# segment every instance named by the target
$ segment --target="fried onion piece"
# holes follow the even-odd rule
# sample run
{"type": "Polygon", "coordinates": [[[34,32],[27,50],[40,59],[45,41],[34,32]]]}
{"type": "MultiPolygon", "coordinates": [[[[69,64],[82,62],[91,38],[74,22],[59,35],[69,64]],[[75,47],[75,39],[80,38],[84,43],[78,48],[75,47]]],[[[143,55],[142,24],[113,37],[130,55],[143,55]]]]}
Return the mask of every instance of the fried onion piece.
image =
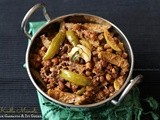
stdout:
{"type": "Polygon", "coordinates": [[[129,67],[129,65],[128,60],[123,58],[119,55],[114,54],[114,53],[107,52],[101,51],[103,52],[99,52],[99,57],[103,60],[110,62],[110,63],[115,65],[121,68],[123,72],[127,72],[129,67]]]}
{"type": "Polygon", "coordinates": [[[51,41],[49,41],[48,37],[45,36],[45,34],[41,35],[40,37],[42,41],[42,43],[46,48],[50,48],[49,47],[51,43],[51,41]]]}
{"type": "Polygon", "coordinates": [[[49,89],[47,93],[47,94],[53,98],[62,102],[72,104],[70,103],[77,105],[78,105],[82,104],[85,99],[84,96],[81,96],[66,92],[64,92],[60,90],[49,89]]]}
{"type": "Polygon", "coordinates": [[[115,90],[119,90],[123,84],[126,78],[125,76],[121,76],[117,78],[114,80],[114,86],[115,90]]]}
{"type": "Polygon", "coordinates": [[[112,26],[110,24],[106,24],[102,25],[94,23],[83,23],[85,24],[77,23],[78,24],[70,23],[65,23],[65,25],[67,29],[76,30],[80,29],[82,27],[89,30],[89,31],[93,31],[97,33],[102,33],[103,32],[103,28],[108,29],[112,26]]]}
{"type": "Polygon", "coordinates": [[[121,50],[118,45],[114,39],[110,34],[108,30],[104,28],[104,36],[106,40],[106,41],[110,46],[110,47],[116,51],[121,51],[121,50]]]}
{"type": "Polygon", "coordinates": [[[102,33],[103,32],[103,28],[108,29],[112,26],[109,24],[103,25],[91,23],[85,23],[83,26],[90,30],[91,32],[92,30],[98,33],[102,33]]]}

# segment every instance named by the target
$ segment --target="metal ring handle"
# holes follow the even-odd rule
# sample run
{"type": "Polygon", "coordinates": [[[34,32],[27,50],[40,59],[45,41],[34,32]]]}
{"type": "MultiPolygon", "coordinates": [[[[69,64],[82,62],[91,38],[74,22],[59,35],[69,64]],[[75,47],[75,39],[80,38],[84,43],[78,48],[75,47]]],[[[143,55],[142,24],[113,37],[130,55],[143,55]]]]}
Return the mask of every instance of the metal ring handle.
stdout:
{"type": "Polygon", "coordinates": [[[135,79],[130,80],[130,82],[121,95],[117,101],[115,100],[111,100],[111,103],[115,105],[119,105],[119,104],[124,98],[135,84],[137,84],[142,80],[143,76],[141,75],[139,75],[134,78],[135,79]]]}
{"type": "Polygon", "coordinates": [[[44,3],[39,3],[35,5],[26,13],[26,14],[23,19],[21,24],[21,28],[24,32],[26,36],[30,39],[33,37],[27,32],[26,27],[28,20],[34,12],[41,8],[43,8],[43,14],[46,20],[49,22],[51,19],[48,14],[44,3]]]}

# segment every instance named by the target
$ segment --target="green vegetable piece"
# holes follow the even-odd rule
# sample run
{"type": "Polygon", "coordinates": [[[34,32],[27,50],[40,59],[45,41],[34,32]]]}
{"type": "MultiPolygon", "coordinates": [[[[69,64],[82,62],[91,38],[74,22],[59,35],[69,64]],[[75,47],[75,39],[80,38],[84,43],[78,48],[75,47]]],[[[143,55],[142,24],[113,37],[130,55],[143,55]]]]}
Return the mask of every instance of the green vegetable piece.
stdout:
{"type": "Polygon", "coordinates": [[[75,45],[79,44],[79,42],[78,38],[75,33],[75,32],[71,30],[67,30],[69,31],[66,31],[66,36],[69,42],[74,46],[77,46],[75,45]]]}
{"type": "Polygon", "coordinates": [[[83,87],[75,93],[78,95],[82,95],[85,91],[86,89],[87,88],[83,87]]]}
{"type": "Polygon", "coordinates": [[[30,68],[30,70],[35,79],[39,81],[45,88],[46,86],[46,84],[41,77],[38,71],[33,68],[30,68]]]}
{"type": "Polygon", "coordinates": [[[60,77],[75,84],[78,85],[82,86],[86,86],[91,84],[91,81],[86,77],[77,73],[67,70],[62,69],[59,75],[60,75],[60,77]]]}
{"type": "Polygon", "coordinates": [[[54,38],[53,38],[51,43],[48,49],[43,58],[43,60],[47,60],[53,58],[51,57],[55,57],[54,56],[58,51],[63,42],[64,42],[65,38],[65,33],[61,31],[59,32],[58,32],[54,38]]]}
{"type": "Polygon", "coordinates": [[[71,60],[75,62],[78,61],[79,61],[80,57],[78,50],[71,58],[71,60]]]}

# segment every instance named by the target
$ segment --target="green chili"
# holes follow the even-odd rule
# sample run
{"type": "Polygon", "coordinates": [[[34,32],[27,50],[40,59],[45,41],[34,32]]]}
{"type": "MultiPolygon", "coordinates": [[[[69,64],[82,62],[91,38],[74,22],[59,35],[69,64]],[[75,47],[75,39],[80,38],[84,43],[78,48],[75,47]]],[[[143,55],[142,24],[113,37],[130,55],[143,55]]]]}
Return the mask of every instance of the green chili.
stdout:
{"type": "Polygon", "coordinates": [[[69,30],[67,31],[66,32],[66,36],[69,42],[74,46],[77,46],[75,45],[79,44],[79,42],[78,38],[74,32],[75,31],[69,30]]]}
{"type": "Polygon", "coordinates": [[[53,38],[49,47],[43,58],[43,60],[47,60],[53,58],[51,57],[55,57],[54,56],[58,51],[63,42],[64,42],[65,38],[65,33],[61,31],[59,32],[58,32],[54,38],[53,38]]]}
{"type": "Polygon", "coordinates": [[[64,79],[69,81],[77,85],[85,86],[90,85],[91,81],[86,77],[77,73],[67,70],[62,69],[59,75],[60,75],[61,78],[65,78],[64,79]]]}

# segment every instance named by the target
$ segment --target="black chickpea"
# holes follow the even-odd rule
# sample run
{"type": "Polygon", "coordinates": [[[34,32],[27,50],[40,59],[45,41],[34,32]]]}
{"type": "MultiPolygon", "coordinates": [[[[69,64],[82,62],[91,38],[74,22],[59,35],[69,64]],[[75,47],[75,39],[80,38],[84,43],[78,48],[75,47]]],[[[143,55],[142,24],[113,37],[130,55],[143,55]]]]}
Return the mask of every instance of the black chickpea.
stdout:
{"type": "Polygon", "coordinates": [[[91,62],[87,62],[85,66],[86,66],[86,69],[92,69],[92,63],[91,62]]]}
{"type": "Polygon", "coordinates": [[[99,80],[100,78],[100,82],[104,82],[105,81],[105,77],[104,76],[100,76],[99,80]]]}
{"type": "Polygon", "coordinates": [[[52,61],[54,65],[57,65],[59,63],[59,59],[57,58],[53,58],[52,61]]]}
{"type": "Polygon", "coordinates": [[[92,73],[88,70],[85,72],[86,76],[90,76],[91,74],[92,73]]]}
{"type": "Polygon", "coordinates": [[[105,44],[104,47],[104,49],[110,49],[111,47],[107,44],[105,44]]]}
{"type": "Polygon", "coordinates": [[[122,55],[122,57],[126,59],[128,56],[128,55],[125,51],[122,55]]]}
{"type": "Polygon", "coordinates": [[[111,81],[111,75],[110,74],[106,74],[106,79],[107,81],[111,81]]]}

